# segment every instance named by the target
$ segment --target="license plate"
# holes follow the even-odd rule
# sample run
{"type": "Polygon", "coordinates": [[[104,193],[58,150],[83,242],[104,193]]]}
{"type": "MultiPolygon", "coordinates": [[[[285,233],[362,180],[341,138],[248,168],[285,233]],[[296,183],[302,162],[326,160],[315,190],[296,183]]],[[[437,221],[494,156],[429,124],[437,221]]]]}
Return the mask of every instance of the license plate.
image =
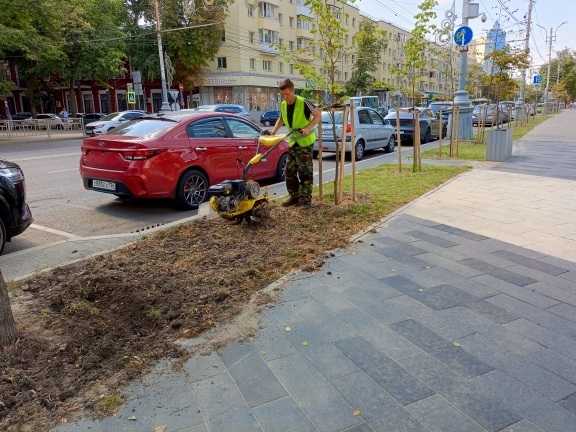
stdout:
{"type": "Polygon", "coordinates": [[[92,187],[95,188],[113,191],[117,190],[116,189],[116,183],[108,181],[100,180],[94,179],[96,180],[92,180],[92,187]]]}

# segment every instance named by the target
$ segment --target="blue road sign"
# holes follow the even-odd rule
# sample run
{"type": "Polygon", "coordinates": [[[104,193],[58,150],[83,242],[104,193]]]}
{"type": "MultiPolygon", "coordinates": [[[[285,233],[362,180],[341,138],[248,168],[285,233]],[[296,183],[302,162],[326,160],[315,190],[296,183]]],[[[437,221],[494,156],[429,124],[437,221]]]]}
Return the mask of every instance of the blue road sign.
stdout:
{"type": "Polygon", "coordinates": [[[454,36],[454,40],[457,45],[461,46],[465,46],[469,44],[472,40],[473,38],[473,32],[471,28],[467,26],[461,26],[455,31],[454,36]]]}
{"type": "Polygon", "coordinates": [[[533,78],[533,84],[536,85],[540,85],[542,82],[542,76],[540,75],[534,75],[533,78]]]}

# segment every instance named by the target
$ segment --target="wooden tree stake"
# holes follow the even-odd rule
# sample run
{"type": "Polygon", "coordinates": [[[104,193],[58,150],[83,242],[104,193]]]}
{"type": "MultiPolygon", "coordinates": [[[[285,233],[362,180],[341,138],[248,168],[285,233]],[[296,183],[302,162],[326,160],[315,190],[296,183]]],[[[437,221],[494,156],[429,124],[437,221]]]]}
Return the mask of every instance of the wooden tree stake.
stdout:
{"type": "Polygon", "coordinates": [[[319,171],[319,199],[322,203],[323,199],[323,135],[322,122],[321,120],[317,127],[318,133],[318,154],[317,152],[319,171]]]}
{"type": "MultiPolygon", "coordinates": [[[[340,175],[338,188],[339,190],[339,203],[341,203],[343,199],[343,184],[345,164],[346,150],[347,125],[349,114],[349,107],[347,104],[344,108],[342,120],[342,126],[341,143],[342,149],[340,155],[340,161],[336,161],[340,164],[340,175]]],[[[354,149],[351,150],[354,151],[354,149]]]]}
{"type": "Polygon", "coordinates": [[[17,338],[16,324],[12,313],[11,306],[6,283],[0,270],[0,347],[11,345],[16,342],[17,338]]]}
{"type": "Polygon", "coordinates": [[[350,105],[349,115],[351,124],[351,154],[352,176],[352,201],[356,203],[356,163],[355,144],[356,136],[355,113],[355,108],[353,102],[350,105]]]}
{"type": "Polygon", "coordinates": [[[400,119],[400,106],[396,107],[396,139],[398,150],[398,166],[399,172],[402,172],[402,142],[401,138],[400,119]]]}

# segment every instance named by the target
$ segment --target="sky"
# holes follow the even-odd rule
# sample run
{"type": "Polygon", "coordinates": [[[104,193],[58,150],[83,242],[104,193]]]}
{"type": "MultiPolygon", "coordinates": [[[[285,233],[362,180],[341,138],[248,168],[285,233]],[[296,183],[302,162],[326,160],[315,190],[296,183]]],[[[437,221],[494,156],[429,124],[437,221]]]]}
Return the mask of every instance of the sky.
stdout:
{"type": "MultiPolygon", "coordinates": [[[[547,61],[548,50],[545,33],[538,25],[555,28],[564,21],[568,21],[558,31],[556,40],[553,47],[552,57],[556,56],[554,52],[567,48],[576,49],[576,0],[535,0],[531,42],[532,65],[535,69],[547,61]]],[[[492,27],[495,21],[499,20],[502,26],[507,32],[507,40],[512,41],[524,38],[525,24],[520,25],[528,11],[529,0],[471,0],[480,4],[480,11],[486,13],[487,21],[483,24],[479,18],[471,21],[470,25],[474,31],[474,38],[484,34],[492,27]],[[514,18],[507,13],[506,9],[512,14],[514,18]],[[506,8],[501,7],[502,3],[506,8]]],[[[413,17],[421,0],[358,0],[357,4],[361,11],[375,18],[383,19],[410,30],[414,22],[413,17]]],[[[439,21],[444,17],[444,12],[450,8],[454,0],[440,0],[438,9],[439,21]]],[[[456,15],[461,16],[462,0],[456,0],[456,15]]],[[[521,42],[515,42],[515,46],[523,46],[521,42]]],[[[460,23],[460,16],[456,23],[460,23]]]]}

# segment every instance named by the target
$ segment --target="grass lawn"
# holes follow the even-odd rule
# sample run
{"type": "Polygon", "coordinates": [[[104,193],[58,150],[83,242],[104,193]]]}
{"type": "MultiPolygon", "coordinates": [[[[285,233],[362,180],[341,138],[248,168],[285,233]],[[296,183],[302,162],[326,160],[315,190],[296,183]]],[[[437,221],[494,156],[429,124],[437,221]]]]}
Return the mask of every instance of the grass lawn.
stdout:
{"type": "MultiPolygon", "coordinates": [[[[149,370],[155,362],[168,356],[185,358],[186,353],[174,343],[177,338],[196,336],[220,323],[229,322],[249,305],[270,302],[263,290],[272,282],[295,269],[314,271],[320,268],[330,250],[346,246],[353,235],[405,204],[466,170],[461,167],[425,166],[421,173],[412,173],[408,168],[399,174],[394,166],[385,165],[359,172],[357,179],[358,202],[352,202],[348,193],[340,206],[331,205],[329,194],[323,203],[316,200],[311,209],[296,207],[284,208],[273,201],[270,221],[261,225],[232,224],[219,218],[202,218],[181,226],[159,232],[119,250],[41,274],[14,287],[11,292],[20,340],[10,351],[0,351],[0,371],[6,372],[0,382],[0,395],[20,395],[23,376],[27,387],[35,389],[24,397],[5,398],[7,408],[0,409],[0,431],[18,426],[24,430],[46,430],[57,421],[81,409],[96,413],[115,409],[123,400],[117,396],[120,387],[149,370]],[[95,405],[89,391],[97,384],[102,403],[95,405]]],[[[350,178],[345,178],[345,186],[350,189],[350,178]]]]}
{"type": "MultiPolygon", "coordinates": [[[[458,159],[463,160],[485,160],[485,152],[486,148],[485,144],[467,143],[460,143],[459,150],[459,155],[458,159]]],[[[513,127],[513,140],[516,140],[524,136],[524,135],[535,127],[551,117],[551,115],[540,115],[535,118],[531,117],[527,125],[521,126],[513,127]]],[[[445,139],[443,144],[442,155],[439,157],[438,147],[426,150],[422,154],[423,159],[449,159],[449,140],[445,139]]]]}

